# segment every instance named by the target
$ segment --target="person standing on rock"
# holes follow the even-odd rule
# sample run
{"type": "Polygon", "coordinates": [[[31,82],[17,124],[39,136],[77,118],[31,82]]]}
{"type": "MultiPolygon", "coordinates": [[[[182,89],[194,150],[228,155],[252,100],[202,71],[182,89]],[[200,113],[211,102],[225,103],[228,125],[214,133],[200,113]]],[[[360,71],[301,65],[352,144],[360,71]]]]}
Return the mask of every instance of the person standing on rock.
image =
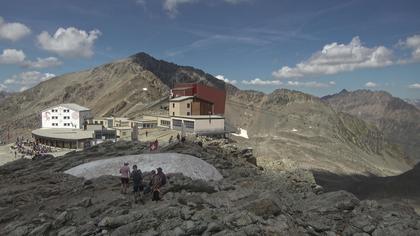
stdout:
{"type": "Polygon", "coordinates": [[[143,178],[142,173],[140,169],[137,168],[137,165],[133,165],[133,169],[131,175],[131,177],[133,181],[133,186],[134,200],[136,204],[140,198],[140,192],[143,191],[143,182],[142,184],[143,178]]]}
{"type": "Polygon", "coordinates": [[[156,202],[160,200],[160,188],[162,183],[161,176],[157,173],[152,176],[151,185],[151,187],[153,192],[152,197],[152,201],[156,201],[156,202]]]}
{"type": "Polygon", "coordinates": [[[178,142],[180,142],[180,134],[178,133],[176,137],[178,142]]]}
{"type": "Polygon", "coordinates": [[[130,172],[129,163],[127,162],[125,162],[123,166],[120,168],[121,180],[121,185],[122,183],[121,189],[121,193],[126,194],[127,192],[129,182],[130,172]]]}

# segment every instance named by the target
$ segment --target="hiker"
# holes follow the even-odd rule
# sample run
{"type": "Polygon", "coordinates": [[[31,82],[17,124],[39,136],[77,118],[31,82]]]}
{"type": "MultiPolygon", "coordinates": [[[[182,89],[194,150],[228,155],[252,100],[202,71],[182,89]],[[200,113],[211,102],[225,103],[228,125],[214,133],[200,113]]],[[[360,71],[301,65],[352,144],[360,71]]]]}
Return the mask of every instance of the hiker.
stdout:
{"type": "Polygon", "coordinates": [[[148,135],[148,131],[146,131],[145,134],[146,138],[148,135]]]}
{"type": "Polygon", "coordinates": [[[178,142],[180,142],[180,134],[178,133],[176,137],[178,142]]]}
{"type": "Polygon", "coordinates": [[[182,136],[181,141],[183,143],[185,143],[186,139],[186,137],[184,136],[182,136]]]}
{"type": "Polygon", "coordinates": [[[122,194],[126,194],[129,183],[130,172],[129,163],[127,162],[125,162],[123,166],[120,168],[121,180],[121,184],[122,184],[121,188],[121,192],[122,194]]]}
{"type": "Polygon", "coordinates": [[[154,140],[155,150],[158,150],[159,144],[158,140],[156,138],[155,142],[154,140]]]}
{"type": "Polygon", "coordinates": [[[146,194],[151,192],[152,190],[153,182],[152,184],[153,178],[153,176],[156,175],[156,171],[154,170],[152,170],[150,174],[150,176],[151,176],[148,184],[144,189],[143,193],[146,194]]]}
{"type": "Polygon", "coordinates": [[[171,144],[173,140],[173,136],[170,136],[169,140],[169,144],[171,144]]]}
{"type": "Polygon", "coordinates": [[[133,181],[133,186],[134,200],[136,204],[140,198],[140,192],[143,191],[143,184],[142,182],[143,178],[142,173],[140,169],[138,169],[137,165],[133,165],[132,170],[131,177],[133,181]]]}
{"type": "Polygon", "coordinates": [[[161,200],[160,197],[160,188],[162,183],[161,176],[155,172],[153,171],[152,173],[154,172],[154,175],[152,176],[151,183],[151,189],[153,192],[152,197],[152,201],[157,201],[161,200]]]}
{"type": "Polygon", "coordinates": [[[158,168],[157,169],[157,173],[160,177],[161,181],[161,186],[164,186],[165,185],[167,181],[167,177],[166,176],[163,172],[162,168],[160,167],[158,168]]]}

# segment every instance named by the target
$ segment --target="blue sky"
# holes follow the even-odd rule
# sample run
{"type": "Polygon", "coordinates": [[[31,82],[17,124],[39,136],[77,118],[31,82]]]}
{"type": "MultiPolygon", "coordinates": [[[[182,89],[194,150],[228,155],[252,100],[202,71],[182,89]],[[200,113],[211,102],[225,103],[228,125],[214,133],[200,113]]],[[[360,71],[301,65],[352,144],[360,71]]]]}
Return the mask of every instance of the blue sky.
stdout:
{"type": "Polygon", "coordinates": [[[337,92],[344,88],[350,90],[365,88],[388,91],[401,98],[420,98],[420,16],[420,1],[362,0],[347,1],[319,0],[295,1],[279,0],[57,0],[21,0],[5,0],[0,2],[0,90],[21,91],[56,75],[86,69],[144,51],[157,58],[202,69],[243,89],[252,89],[269,92],[277,88],[286,88],[304,91],[319,96],[337,92]]]}

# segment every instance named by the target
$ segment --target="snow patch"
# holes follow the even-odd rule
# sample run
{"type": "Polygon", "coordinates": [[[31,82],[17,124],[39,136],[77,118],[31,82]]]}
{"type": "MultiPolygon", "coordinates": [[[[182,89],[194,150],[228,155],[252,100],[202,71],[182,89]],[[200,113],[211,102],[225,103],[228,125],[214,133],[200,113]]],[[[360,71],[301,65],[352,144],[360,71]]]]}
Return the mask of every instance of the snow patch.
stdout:
{"type": "Polygon", "coordinates": [[[248,139],[249,139],[247,132],[247,130],[240,128],[239,127],[240,132],[239,134],[235,133],[232,133],[232,135],[245,138],[248,139]]]}
{"type": "Polygon", "coordinates": [[[142,172],[149,172],[158,168],[161,167],[165,173],[180,173],[193,179],[201,179],[206,181],[213,180],[220,180],[224,178],[215,167],[208,163],[196,157],[189,155],[174,153],[160,153],[156,154],[145,154],[124,156],[89,162],[75,167],[65,171],[65,173],[78,177],[83,177],[87,179],[91,179],[106,175],[120,176],[119,170],[125,161],[130,164],[130,169],[135,163],[142,172]]]}
{"type": "Polygon", "coordinates": [[[298,130],[294,128],[290,131],[294,132],[298,132],[298,130]]]}

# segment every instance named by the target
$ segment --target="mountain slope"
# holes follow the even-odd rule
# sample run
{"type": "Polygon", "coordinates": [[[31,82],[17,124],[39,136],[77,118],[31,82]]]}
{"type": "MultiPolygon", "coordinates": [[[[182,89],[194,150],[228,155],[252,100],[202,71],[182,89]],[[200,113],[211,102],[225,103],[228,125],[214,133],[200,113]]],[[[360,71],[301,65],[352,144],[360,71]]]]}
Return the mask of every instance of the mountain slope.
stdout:
{"type": "Polygon", "coordinates": [[[402,153],[397,146],[388,143],[383,140],[383,134],[376,128],[351,115],[334,111],[330,106],[316,97],[296,91],[281,89],[269,94],[253,91],[244,91],[236,90],[229,94],[226,117],[231,123],[248,131],[249,140],[240,140],[254,147],[255,151],[262,161],[268,161],[267,166],[283,165],[290,167],[295,165],[301,168],[318,169],[328,170],[337,173],[355,173],[364,174],[369,173],[377,175],[390,175],[400,173],[408,168],[410,161],[404,158],[402,153]]]}
{"type": "Polygon", "coordinates": [[[385,139],[393,143],[401,145],[408,155],[416,160],[420,160],[420,110],[408,103],[385,92],[374,92],[367,90],[358,90],[353,92],[343,91],[337,94],[322,98],[329,103],[335,110],[348,113],[358,117],[370,123],[375,125],[384,132],[385,139]]]}
{"type": "Polygon", "coordinates": [[[7,98],[7,102],[1,103],[0,124],[0,137],[5,140],[7,127],[10,127],[12,137],[29,133],[31,129],[39,127],[39,111],[49,106],[66,102],[72,102],[91,107],[96,116],[107,116],[111,115],[118,116],[139,117],[147,107],[147,113],[159,113],[166,112],[156,105],[152,112],[149,108],[155,101],[168,96],[170,86],[178,82],[199,82],[224,89],[223,82],[200,70],[189,67],[179,66],[175,64],[155,59],[144,53],[139,53],[128,58],[94,68],[89,70],[62,75],[41,83],[34,87],[21,93],[17,93],[7,98]],[[143,88],[147,88],[146,92],[143,88]]]}
{"type": "Polygon", "coordinates": [[[226,119],[233,126],[248,129],[251,140],[240,140],[241,144],[254,146],[263,162],[267,156],[271,160],[297,163],[299,167],[329,170],[338,173],[373,173],[379,175],[399,174],[411,166],[397,148],[383,141],[381,132],[353,116],[336,112],[329,106],[316,97],[296,91],[279,90],[267,95],[260,92],[243,91],[195,68],[182,66],[156,59],[144,53],[139,53],[128,58],[87,70],[60,76],[41,83],[32,89],[8,97],[0,106],[0,130],[3,139],[9,127],[11,137],[24,134],[28,135],[32,129],[39,127],[39,111],[46,107],[60,103],[74,102],[91,108],[96,116],[126,116],[132,118],[140,117],[144,113],[168,113],[159,106],[167,101],[169,89],[173,84],[180,82],[197,82],[220,88],[226,88],[228,95],[226,119]]]}

